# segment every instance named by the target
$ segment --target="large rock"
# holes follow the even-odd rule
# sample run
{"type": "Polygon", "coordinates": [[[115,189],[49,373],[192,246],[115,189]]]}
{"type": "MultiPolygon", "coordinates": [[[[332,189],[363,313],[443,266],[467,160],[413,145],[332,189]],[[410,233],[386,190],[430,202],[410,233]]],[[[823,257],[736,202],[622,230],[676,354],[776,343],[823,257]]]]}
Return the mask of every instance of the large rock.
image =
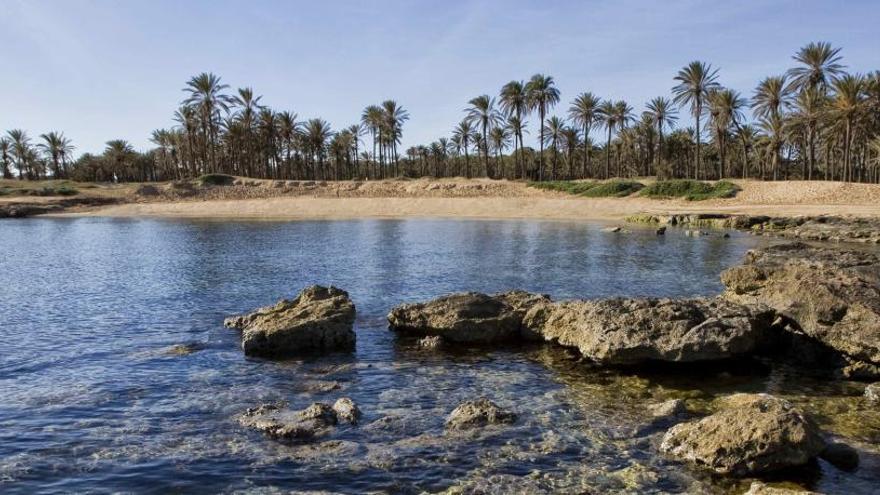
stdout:
{"type": "Polygon", "coordinates": [[[668,430],[663,439],[660,449],[671,456],[711,469],[718,473],[739,476],[762,473],[805,464],[823,451],[826,445],[821,433],[812,419],[786,401],[766,394],[736,394],[725,399],[719,411],[700,420],[677,425],[668,430]]]}
{"type": "Polygon", "coordinates": [[[773,320],[773,312],[767,307],[735,304],[719,298],[671,299],[617,299],[568,301],[535,305],[524,318],[523,327],[549,341],[578,348],[585,357],[602,364],[627,365],[651,361],[690,362],[725,359],[751,353],[764,342],[773,320]]]}
{"type": "Polygon", "coordinates": [[[733,301],[744,303],[762,303],[770,306],[793,322],[803,333],[852,358],[870,363],[880,364],[880,257],[867,251],[850,251],[808,246],[801,243],[792,243],[749,252],[743,265],[734,267],[724,272],[721,277],[726,287],[725,297],[733,301]]]}
{"type": "Polygon", "coordinates": [[[277,357],[311,351],[345,350],[353,348],[355,341],[353,326],[355,315],[355,307],[346,291],[333,287],[312,286],[305,289],[293,300],[283,300],[273,306],[260,308],[249,314],[230,317],[224,321],[224,325],[242,330],[242,347],[246,355],[277,357]]]}
{"type": "Polygon", "coordinates": [[[509,411],[504,410],[493,402],[486,398],[478,398],[480,399],[466,401],[457,406],[449,415],[445,424],[447,428],[454,429],[465,429],[490,425],[504,424],[513,423],[516,419],[516,415],[509,411]]]}
{"type": "Polygon", "coordinates": [[[515,291],[491,295],[473,292],[458,293],[445,296],[423,303],[403,304],[392,309],[388,316],[391,330],[418,335],[432,335],[441,336],[448,343],[461,343],[484,344],[511,340],[519,338],[522,318],[531,307],[538,303],[549,302],[549,297],[542,295],[536,295],[521,291],[515,291]]]}

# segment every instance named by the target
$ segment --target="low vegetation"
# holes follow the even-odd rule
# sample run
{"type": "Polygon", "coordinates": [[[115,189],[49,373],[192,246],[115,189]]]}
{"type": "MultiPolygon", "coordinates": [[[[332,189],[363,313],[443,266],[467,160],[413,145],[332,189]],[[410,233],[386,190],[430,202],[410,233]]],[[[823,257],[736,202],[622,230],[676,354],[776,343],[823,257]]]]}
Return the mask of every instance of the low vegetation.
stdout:
{"type": "Polygon", "coordinates": [[[682,198],[691,201],[698,201],[703,200],[734,197],[741,189],[735,184],[728,181],[708,182],[686,179],[660,181],[650,184],[641,191],[641,196],[658,199],[682,198]]]}
{"type": "Polygon", "coordinates": [[[557,191],[585,197],[623,197],[628,196],[642,189],[644,185],[636,181],[624,180],[611,180],[609,181],[559,181],[537,182],[530,182],[529,185],[536,188],[547,190],[557,191]]]}
{"type": "MultiPolygon", "coordinates": [[[[0,182],[0,196],[71,196],[79,194],[79,190],[70,181],[41,181],[39,182],[29,181],[4,180],[0,182]]],[[[85,186],[90,188],[90,185],[85,186]]]]}
{"type": "Polygon", "coordinates": [[[224,174],[207,174],[200,176],[198,180],[201,185],[226,186],[232,185],[235,181],[235,177],[230,175],[224,174]]]}

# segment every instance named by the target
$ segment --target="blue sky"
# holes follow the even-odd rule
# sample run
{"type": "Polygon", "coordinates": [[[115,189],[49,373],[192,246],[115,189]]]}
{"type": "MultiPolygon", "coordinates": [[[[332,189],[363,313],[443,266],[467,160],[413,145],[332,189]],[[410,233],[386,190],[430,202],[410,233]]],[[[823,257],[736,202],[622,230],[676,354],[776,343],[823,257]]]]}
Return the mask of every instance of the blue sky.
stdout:
{"type": "Polygon", "coordinates": [[[151,129],[172,126],[171,114],[183,98],[182,88],[189,77],[203,71],[214,72],[233,88],[250,85],[273,109],[294,111],[302,118],[321,116],[337,128],[356,122],[364,106],[393,97],[411,113],[404,131],[404,145],[423,143],[447,134],[463,116],[467,100],[482,93],[495,94],[505,82],[541,72],[555,76],[563,101],[554,111],[562,115],[577,92],[589,90],[604,98],[625,99],[639,111],[654,96],[668,94],[677,69],[694,59],[706,60],[720,69],[720,83],[748,94],[761,77],[781,73],[792,65],[791,55],[808,41],[826,41],[843,48],[844,61],[851,71],[862,72],[880,68],[880,2],[873,0],[821,1],[803,0],[669,1],[403,1],[174,1],[0,0],[0,41],[2,64],[0,83],[0,130],[24,128],[32,135],[59,129],[72,138],[80,151],[100,151],[107,139],[127,139],[139,149],[148,149],[151,129]]]}

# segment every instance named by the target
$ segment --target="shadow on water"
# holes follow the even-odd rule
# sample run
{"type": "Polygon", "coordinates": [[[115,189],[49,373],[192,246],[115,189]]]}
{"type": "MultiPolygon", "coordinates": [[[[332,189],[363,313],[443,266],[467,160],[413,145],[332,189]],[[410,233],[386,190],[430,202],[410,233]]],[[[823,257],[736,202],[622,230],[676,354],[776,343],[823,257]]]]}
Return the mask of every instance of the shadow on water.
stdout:
{"type": "Polygon", "coordinates": [[[715,398],[729,393],[765,391],[787,397],[815,414],[826,430],[860,449],[863,465],[853,473],[842,472],[822,461],[783,478],[829,493],[869,493],[880,481],[877,445],[880,417],[860,399],[861,385],[803,373],[801,368],[766,360],[734,362],[715,367],[610,369],[594,368],[567,349],[550,346],[504,346],[429,352],[387,330],[386,314],[394,305],[463,290],[492,292],[517,288],[550,294],[555,298],[623,296],[685,296],[713,294],[721,289],[717,274],[766,240],[742,235],[690,238],[672,228],[665,237],[643,228],[622,235],[603,232],[597,224],[560,222],[414,220],[271,223],[82,219],[34,219],[0,223],[0,250],[14,255],[0,258],[0,286],[4,287],[0,352],[0,491],[7,493],[108,491],[214,493],[228,491],[314,490],[415,493],[455,488],[488,492],[633,493],[737,493],[748,485],[687,469],[656,454],[664,429],[646,411],[647,404],[685,397],[696,415],[709,410],[715,398]],[[348,289],[357,306],[357,345],[354,352],[276,361],[242,357],[237,332],[221,327],[225,316],[267,304],[316,282],[348,289]],[[332,402],[343,395],[354,399],[365,413],[360,425],[339,427],[332,435],[307,445],[282,445],[237,425],[236,416],[257,403],[283,401],[296,410],[316,401],[332,402]],[[446,432],[443,420],[459,402],[484,395],[520,416],[512,426],[465,432],[446,432]]]}

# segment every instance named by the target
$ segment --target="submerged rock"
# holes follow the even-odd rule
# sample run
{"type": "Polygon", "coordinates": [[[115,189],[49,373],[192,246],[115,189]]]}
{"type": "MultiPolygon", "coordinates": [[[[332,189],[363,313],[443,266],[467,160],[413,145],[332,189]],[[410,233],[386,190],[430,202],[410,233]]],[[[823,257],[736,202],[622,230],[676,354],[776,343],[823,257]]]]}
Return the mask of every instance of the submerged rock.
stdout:
{"type": "Polygon", "coordinates": [[[681,399],[672,399],[662,403],[649,405],[647,410],[656,418],[665,418],[679,416],[687,413],[687,409],[685,401],[681,399]]]}
{"type": "Polygon", "coordinates": [[[225,326],[242,329],[242,347],[246,355],[275,357],[311,351],[325,351],[351,349],[355,343],[355,334],[353,330],[355,315],[355,307],[346,291],[333,287],[312,286],[305,289],[293,300],[283,300],[273,306],[264,307],[244,315],[227,318],[224,322],[225,326]]]}
{"type": "Polygon", "coordinates": [[[479,399],[467,401],[462,403],[453,410],[448,416],[445,424],[447,428],[454,429],[466,429],[476,427],[481,427],[489,425],[513,423],[516,419],[516,414],[502,409],[493,402],[484,397],[479,399]]]}
{"type": "Polygon", "coordinates": [[[792,243],[749,252],[743,265],[727,269],[721,277],[726,288],[725,297],[737,302],[766,304],[794,322],[798,329],[810,337],[856,360],[880,365],[880,258],[874,253],[813,247],[800,243],[792,243]]]}
{"type": "Polygon", "coordinates": [[[805,464],[825,449],[825,442],[818,428],[812,419],[786,401],[766,394],[736,394],[725,399],[719,411],[700,420],[677,425],[668,430],[662,441],[661,451],[679,459],[691,462],[719,473],[740,476],[767,472],[805,464]]]}
{"type": "Polygon", "coordinates": [[[547,341],[578,348],[585,357],[602,364],[627,365],[651,361],[690,362],[725,359],[751,353],[763,342],[773,321],[773,311],[763,306],[735,304],[720,298],[670,299],[643,298],[639,299],[617,298],[602,300],[567,301],[556,303],[543,303],[535,305],[524,318],[522,326],[547,341]]]}
{"type": "Polygon", "coordinates": [[[262,432],[274,439],[292,441],[299,441],[312,439],[337,423],[336,412],[327,404],[315,403],[301,411],[291,411],[277,404],[265,404],[248,410],[239,417],[239,424],[262,432]]]}
{"type": "Polygon", "coordinates": [[[821,495],[820,493],[809,491],[784,488],[772,487],[761,482],[755,482],[751,483],[749,490],[742,495],[821,495]]]}
{"type": "Polygon", "coordinates": [[[360,418],[362,413],[353,400],[347,397],[343,397],[336,400],[332,408],[335,413],[337,419],[351,424],[356,424],[360,418]]]}
{"type": "Polygon", "coordinates": [[[865,389],[864,395],[867,400],[872,403],[880,403],[880,382],[868,385],[865,389]]]}
{"type": "Polygon", "coordinates": [[[547,296],[531,294],[523,291],[515,291],[491,295],[473,292],[451,294],[423,303],[403,304],[392,309],[388,316],[390,328],[398,332],[441,337],[447,342],[456,343],[485,344],[513,340],[519,338],[522,319],[525,313],[535,304],[550,301],[547,296]]]}
{"type": "Polygon", "coordinates": [[[423,349],[432,350],[440,349],[443,345],[443,338],[439,336],[425,336],[418,341],[419,347],[423,349]]]}

